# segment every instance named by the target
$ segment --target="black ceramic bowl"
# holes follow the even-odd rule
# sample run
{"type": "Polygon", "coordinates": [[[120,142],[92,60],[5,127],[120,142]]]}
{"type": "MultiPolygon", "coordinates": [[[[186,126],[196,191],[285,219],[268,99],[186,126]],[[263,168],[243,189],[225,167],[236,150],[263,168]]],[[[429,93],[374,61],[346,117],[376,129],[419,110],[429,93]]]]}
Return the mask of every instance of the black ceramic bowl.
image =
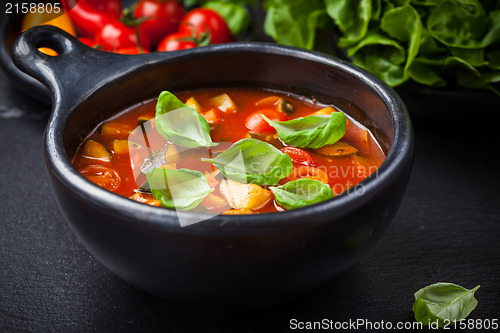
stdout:
{"type": "MultiPolygon", "coordinates": [[[[303,294],[323,284],[355,263],[379,238],[393,217],[402,199],[410,173],[413,150],[412,126],[404,105],[395,93],[379,80],[347,63],[316,53],[271,44],[237,43],[212,46],[183,51],[130,56],[99,52],[84,46],[68,35],[53,27],[38,27],[23,33],[13,46],[13,58],[18,67],[41,81],[50,89],[53,100],[53,113],[46,130],[44,145],[46,163],[55,196],[72,229],[91,253],[108,268],[127,281],[153,294],[173,301],[203,304],[226,304],[234,308],[275,304],[303,294]],[[363,191],[344,193],[333,199],[308,207],[279,213],[233,216],[217,216],[193,225],[181,228],[175,211],[141,204],[107,191],[88,181],[71,166],[70,159],[78,143],[98,121],[126,107],[155,96],[162,90],[177,91],[202,87],[244,85],[285,89],[298,93],[346,100],[345,109],[373,131],[389,155],[378,171],[363,182],[363,191]],[[52,57],[40,53],[35,49],[42,46],[51,47],[61,55],[52,57]]],[[[193,213],[184,212],[185,216],[204,218],[193,213]]]]}

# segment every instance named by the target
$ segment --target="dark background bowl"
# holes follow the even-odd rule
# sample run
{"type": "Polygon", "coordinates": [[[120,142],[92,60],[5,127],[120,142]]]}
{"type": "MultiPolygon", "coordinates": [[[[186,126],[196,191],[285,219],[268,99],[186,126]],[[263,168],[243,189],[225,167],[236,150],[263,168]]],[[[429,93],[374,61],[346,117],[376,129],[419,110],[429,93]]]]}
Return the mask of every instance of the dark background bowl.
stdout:
{"type": "MultiPolygon", "coordinates": [[[[179,52],[126,56],[97,51],[83,45],[67,34],[53,27],[38,27],[25,32],[16,42],[13,49],[15,63],[48,86],[53,96],[54,110],[46,130],[44,148],[46,163],[55,196],[72,229],[90,252],[107,267],[127,281],[153,294],[177,302],[225,306],[229,308],[267,306],[285,301],[311,291],[345,270],[362,257],[380,237],[393,217],[404,194],[410,172],[413,153],[413,135],[410,121],[404,105],[394,92],[379,80],[347,63],[316,53],[269,44],[239,43],[212,46],[179,52]],[[324,102],[343,102],[344,111],[358,119],[374,133],[388,154],[379,170],[363,182],[363,193],[348,192],[320,204],[281,213],[240,216],[219,216],[181,229],[176,212],[137,203],[107,191],[88,181],[71,166],[70,157],[79,142],[98,121],[128,106],[155,96],[162,90],[175,91],[202,87],[242,85],[282,89],[309,96],[313,95],[324,102]],[[41,54],[35,49],[42,46],[51,47],[60,54],[57,58],[41,54]]],[[[201,218],[197,214],[182,213],[186,216],[201,218]]]]}

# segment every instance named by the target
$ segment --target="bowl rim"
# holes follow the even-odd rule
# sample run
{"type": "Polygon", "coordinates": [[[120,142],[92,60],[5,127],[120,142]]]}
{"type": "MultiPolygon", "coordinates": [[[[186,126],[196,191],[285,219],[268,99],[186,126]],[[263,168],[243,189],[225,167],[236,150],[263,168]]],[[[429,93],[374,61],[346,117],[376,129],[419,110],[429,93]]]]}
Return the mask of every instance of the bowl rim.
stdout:
{"type": "MultiPolygon", "coordinates": [[[[345,61],[317,52],[269,43],[255,42],[239,42],[202,47],[190,52],[177,51],[179,56],[170,57],[153,64],[160,65],[170,62],[182,61],[194,57],[201,57],[216,54],[225,54],[247,52],[299,58],[303,60],[330,66],[364,82],[385,104],[390,114],[394,129],[394,140],[391,148],[384,161],[377,171],[363,181],[365,191],[361,194],[346,191],[331,199],[312,205],[297,209],[279,212],[245,215],[217,215],[207,220],[181,228],[177,218],[177,211],[139,203],[104,189],[82,177],[71,164],[70,158],[66,153],[62,139],[67,119],[92,95],[100,92],[118,81],[107,82],[66,113],[64,121],[53,116],[48,124],[44,140],[44,149],[47,167],[67,188],[82,199],[90,202],[111,214],[120,214],[131,223],[138,223],[145,226],[185,233],[205,233],[209,230],[216,232],[223,226],[230,228],[233,223],[238,230],[262,230],[262,228],[282,228],[299,223],[307,216],[328,212],[329,220],[334,220],[360,207],[373,198],[398,177],[413,156],[413,132],[410,118],[403,102],[393,89],[371,74],[345,61]]],[[[178,212],[196,218],[208,217],[203,213],[178,212]]],[[[141,73],[139,68],[127,74],[123,79],[141,73]]],[[[53,115],[61,105],[56,98],[53,115]]],[[[140,55],[147,62],[148,54],[140,55]]]]}

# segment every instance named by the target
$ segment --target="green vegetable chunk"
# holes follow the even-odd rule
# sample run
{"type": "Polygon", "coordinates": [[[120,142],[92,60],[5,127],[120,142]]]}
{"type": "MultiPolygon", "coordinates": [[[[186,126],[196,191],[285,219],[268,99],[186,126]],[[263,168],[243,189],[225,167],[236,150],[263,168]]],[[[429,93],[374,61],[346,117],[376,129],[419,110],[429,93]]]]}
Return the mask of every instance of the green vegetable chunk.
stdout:
{"type": "Polygon", "coordinates": [[[234,143],[231,147],[213,159],[203,158],[200,160],[211,163],[221,170],[224,176],[228,179],[242,183],[251,183],[259,185],[276,185],[278,181],[287,176],[292,172],[293,166],[290,156],[283,153],[269,143],[251,138],[247,138],[234,143]]]}
{"type": "Polygon", "coordinates": [[[188,106],[183,103],[174,95],[168,91],[164,91],[159,95],[156,110],[155,121],[158,132],[166,139],[180,146],[191,148],[216,146],[217,144],[212,142],[210,135],[210,128],[208,123],[197,111],[194,107],[188,106]]]}
{"type": "Polygon", "coordinates": [[[317,148],[334,143],[344,136],[346,128],[346,119],[343,112],[334,112],[330,115],[321,115],[301,117],[288,121],[272,121],[262,114],[263,119],[276,129],[279,137],[283,142],[296,147],[305,148],[317,148]]]}
{"type": "Polygon", "coordinates": [[[193,170],[185,169],[174,170],[159,168],[153,168],[147,175],[147,179],[153,196],[161,202],[162,206],[173,209],[186,210],[192,209],[199,205],[206,196],[214,190],[209,187],[206,177],[201,172],[193,170]]]}
{"type": "Polygon", "coordinates": [[[415,319],[425,325],[437,322],[439,327],[443,327],[446,323],[445,320],[451,321],[464,319],[474,310],[478,303],[473,294],[481,287],[479,285],[470,290],[452,283],[440,282],[424,287],[415,293],[415,301],[412,308],[415,315],[415,319]]]}
{"type": "Polygon", "coordinates": [[[276,202],[286,209],[294,209],[303,207],[324,201],[328,199],[333,198],[334,194],[331,188],[327,185],[317,180],[307,179],[303,178],[289,182],[281,186],[273,187],[269,188],[275,196],[276,202]]]}

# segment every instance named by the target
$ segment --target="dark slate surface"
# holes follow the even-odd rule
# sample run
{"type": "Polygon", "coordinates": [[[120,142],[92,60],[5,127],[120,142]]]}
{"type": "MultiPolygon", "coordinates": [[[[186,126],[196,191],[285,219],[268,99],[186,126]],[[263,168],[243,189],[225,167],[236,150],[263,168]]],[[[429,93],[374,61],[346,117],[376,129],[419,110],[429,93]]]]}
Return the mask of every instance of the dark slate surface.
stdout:
{"type": "Polygon", "coordinates": [[[500,206],[498,150],[498,125],[481,119],[483,110],[476,110],[466,125],[444,125],[415,122],[416,150],[414,168],[406,196],[396,217],[380,241],[359,263],[324,287],[305,297],[280,307],[247,313],[213,313],[206,309],[180,308],[142,292],[124,282],[105,268],[90,255],[71,232],[55,204],[48,183],[44,165],[41,141],[50,110],[17,91],[0,71],[0,332],[21,331],[46,332],[109,332],[161,331],[168,332],[287,332],[292,318],[302,321],[315,321],[326,319],[340,322],[363,319],[373,322],[413,322],[413,293],[423,286],[439,281],[449,281],[471,288],[478,284],[482,286],[476,295],[480,303],[470,318],[500,320],[500,206]]]}

